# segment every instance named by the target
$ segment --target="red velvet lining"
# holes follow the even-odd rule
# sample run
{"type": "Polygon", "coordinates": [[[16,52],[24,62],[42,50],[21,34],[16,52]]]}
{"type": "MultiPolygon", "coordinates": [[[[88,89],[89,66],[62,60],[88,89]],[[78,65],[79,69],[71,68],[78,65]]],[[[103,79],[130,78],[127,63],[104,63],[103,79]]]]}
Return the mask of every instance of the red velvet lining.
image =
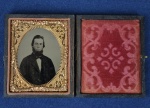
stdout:
{"type": "Polygon", "coordinates": [[[140,72],[141,74],[140,67],[140,27],[139,20],[82,20],[82,67],[81,88],[81,92],[84,93],[141,93],[141,83],[140,72]]]}

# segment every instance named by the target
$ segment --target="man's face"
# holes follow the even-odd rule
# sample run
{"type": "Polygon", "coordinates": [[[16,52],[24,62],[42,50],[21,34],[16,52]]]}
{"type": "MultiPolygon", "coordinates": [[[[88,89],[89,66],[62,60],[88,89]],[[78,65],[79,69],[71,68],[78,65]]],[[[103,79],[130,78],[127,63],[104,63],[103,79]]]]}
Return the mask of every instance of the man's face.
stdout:
{"type": "Polygon", "coordinates": [[[40,39],[34,39],[34,42],[33,47],[35,50],[36,51],[42,51],[43,49],[43,39],[39,38],[40,39]]]}

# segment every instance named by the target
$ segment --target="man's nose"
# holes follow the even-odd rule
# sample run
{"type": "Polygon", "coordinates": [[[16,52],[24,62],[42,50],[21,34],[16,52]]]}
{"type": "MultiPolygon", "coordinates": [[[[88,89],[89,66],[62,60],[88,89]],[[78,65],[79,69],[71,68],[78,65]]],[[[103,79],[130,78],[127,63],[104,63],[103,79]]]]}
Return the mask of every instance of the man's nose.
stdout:
{"type": "Polygon", "coordinates": [[[40,47],[40,44],[37,44],[37,47],[40,47]]]}

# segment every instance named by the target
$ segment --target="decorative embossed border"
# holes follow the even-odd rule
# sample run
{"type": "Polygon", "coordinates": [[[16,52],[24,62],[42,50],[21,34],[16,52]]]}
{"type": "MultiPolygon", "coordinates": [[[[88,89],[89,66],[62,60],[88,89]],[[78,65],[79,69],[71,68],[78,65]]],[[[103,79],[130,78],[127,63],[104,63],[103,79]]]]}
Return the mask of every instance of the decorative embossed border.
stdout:
{"type": "Polygon", "coordinates": [[[76,80],[76,95],[79,97],[127,97],[125,96],[130,97],[135,97],[144,96],[145,94],[145,89],[144,72],[144,64],[145,60],[144,51],[144,40],[143,31],[144,33],[143,24],[143,17],[141,16],[122,16],[124,15],[120,16],[116,15],[117,16],[113,15],[77,15],[76,19],[77,23],[76,21],[77,36],[76,41],[77,39],[77,50],[76,54],[77,58],[76,65],[77,63],[76,80]],[[81,49],[82,51],[81,46],[82,42],[81,37],[82,32],[81,29],[82,19],[91,20],[136,20],[136,19],[140,20],[140,33],[141,49],[141,77],[142,93],[138,94],[131,94],[133,93],[129,94],[122,93],[118,94],[112,93],[98,94],[81,93],[81,68],[82,70],[81,63],[82,63],[81,56],[81,49]]]}
{"type": "MultiPolygon", "coordinates": [[[[8,97],[15,96],[43,96],[60,97],[73,96],[74,94],[74,16],[72,15],[27,15],[23,14],[21,15],[17,14],[15,15],[11,14],[6,16],[6,26],[5,31],[6,35],[5,40],[5,54],[4,58],[5,66],[5,79],[4,84],[5,88],[4,92],[5,96],[10,96],[8,97]],[[36,19],[37,23],[37,25],[33,27],[38,28],[43,28],[46,26],[45,24],[46,21],[53,21],[52,24],[55,21],[59,23],[61,25],[62,21],[69,23],[66,25],[62,25],[66,30],[65,29],[67,36],[65,42],[69,43],[65,45],[68,45],[61,48],[61,51],[64,56],[65,57],[64,53],[70,52],[68,54],[68,60],[63,62],[66,62],[67,66],[66,70],[67,84],[67,91],[65,90],[60,91],[64,88],[55,88],[60,90],[58,90],[49,89],[49,83],[47,84],[42,85],[41,87],[39,86],[33,86],[23,81],[20,81],[27,85],[31,86],[30,89],[24,89],[24,91],[19,91],[19,89],[15,90],[17,91],[12,92],[12,89],[10,92],[10,85],[15,83],[11,83],[12,79],[11,81],[11,77],[10,73],[13,74],[12,73],[11,65],[15,66],[17,66],[12,63],[15,61],[15,57],[13,57],[12,53],[14,53],[14,56],[16,56],[16,54],[12,48],[10,49],[12,46],[17,48],[19,46],[12,43],[11,39],[15,39],[19,39],[17,40],[20,41],[22,40],[17,38],[12,38],[10,34],[10,32],[14,32],[9,29],[14,25],[10,25],[10,20],[21,20],[19,19],[24,20],[30,22],[28,21],[33,21],[33,23],[36,19]],[[67,48],[68,50],[69,51],[65,50],[67,48]],[[41,22],[38,22],[40,20],[41,22]],[[14,61],[11,60],[14,59],[14,61]],[[63,50],[64,48],[64,51],[62,51],[63,50]],[[11,55],[10,53],[11,50],[11,55]],[[45,21],[43,22],[41,21],[45,21]],[[44,24],[45,26],[43,26],[44,24]],[[10,70],[10,72],[8,71],[10,70]]],[[[61,41],[57,38],[57,39],[60,45],[61,41]]],[[[26,33],[29,30],[25,30],[26,33]]],[[[61,79],[56,78],[59,80],[61,79]]],[[[15,33],[14,37],[16,35],[15,33]]],[[[59,72],[57,73],[62,73],[60,72],[59,72]]],[[[18,76],[20,77],[18,74],[17,78],[18,76]]],[[[20,80],[22,78],[18,79],[20,80]]],[[[58,81],[57,81],[55,82],[60,82],[58,81]]],[[[61,66],[62,68],[62,63],[61,66]]],[[[63,82],[65,83],[64,80],[63,82]]],[[[63,60],[65,59],[61,59],[63,60]]],[[[15,70],[17,70],[16,68],[15,70]]],[[[15,23],[16,25],[16,22],[15,23]]],[[[30,27],[30,24],[29,25],[30,27]]],[[[17,74],[17,71],[16,72],[17,74]]]]}

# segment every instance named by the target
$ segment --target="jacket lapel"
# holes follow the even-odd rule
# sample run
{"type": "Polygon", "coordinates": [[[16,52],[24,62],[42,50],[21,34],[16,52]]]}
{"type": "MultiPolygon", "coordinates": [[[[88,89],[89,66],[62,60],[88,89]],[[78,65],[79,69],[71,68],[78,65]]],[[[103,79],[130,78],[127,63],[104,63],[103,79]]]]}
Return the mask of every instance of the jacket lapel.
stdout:
{"type": "Polygon", "coordinates": [[[38,65],[36,61],[36,59],[33,55],[31,58],[32,63],[30,64],[34,67],[33,68],[39,72],[40,72],[38,65]]]}

